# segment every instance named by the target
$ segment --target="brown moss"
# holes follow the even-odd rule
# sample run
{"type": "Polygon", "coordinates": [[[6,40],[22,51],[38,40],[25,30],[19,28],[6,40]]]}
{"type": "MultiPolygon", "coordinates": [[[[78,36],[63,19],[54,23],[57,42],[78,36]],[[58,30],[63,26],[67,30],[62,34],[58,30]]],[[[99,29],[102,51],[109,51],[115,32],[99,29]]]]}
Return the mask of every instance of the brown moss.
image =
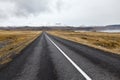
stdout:
{"type": "MultiPolygon", "coordinates": [[[[39,36],[41,32],[39,31],[0,31],[0,42],[4,44],[4,46],[0,48],[0,57],[4,57],[3,56],[11,54],[13,52],[14,53],[15,51],[16,54],[20,52],[23,48],[33,41],[33,40],[39,36]]],[[[8,62],[6,61],[8,60],[4,61],[2,62],[8,62]]]]}
{"type": "Polygon", "coordinates": [[[67,39],[77,42],[83,44],[94,47],[100,49],[111,52],[116,53],[120,53],[120,33],[106,33],[102,32],[104,33],[100,32],[81,32],[67,31],[50,31],[52,32],[49,31],[48,33],[61,37],[67,39]]]}

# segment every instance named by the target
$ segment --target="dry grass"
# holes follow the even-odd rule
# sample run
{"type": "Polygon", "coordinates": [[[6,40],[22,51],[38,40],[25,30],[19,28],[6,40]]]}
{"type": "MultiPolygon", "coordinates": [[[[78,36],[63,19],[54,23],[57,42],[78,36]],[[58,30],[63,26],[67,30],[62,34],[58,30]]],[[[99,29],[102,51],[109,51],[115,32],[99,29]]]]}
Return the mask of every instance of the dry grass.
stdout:
{"type": "Polygon", "coordinates": [[[79,43],[87,45],[93,47],[106,51],[114,53],[120,54],[120,33],[109,33],[95,32],[81,32],[67,31],[53,31],[49,32],[49,33],[60,37],[74,41],[79,43]]]}
{"type": "Polygon", "coordinates": [[[39,31],[2,31],[1,29],[0,34],[0,59],[3,59],[0,61],[0,65],[1,64],[11,61],[11,57],[9,56],[17,54],[30,43],[39,36],[41,32],[39,31]]]}

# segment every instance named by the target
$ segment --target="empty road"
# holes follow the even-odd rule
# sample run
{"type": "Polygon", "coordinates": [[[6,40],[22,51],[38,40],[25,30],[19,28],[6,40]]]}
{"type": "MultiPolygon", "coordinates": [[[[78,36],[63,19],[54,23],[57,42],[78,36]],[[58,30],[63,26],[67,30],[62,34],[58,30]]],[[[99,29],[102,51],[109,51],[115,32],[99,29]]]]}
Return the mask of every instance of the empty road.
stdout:
{"type": "Polygon", "coordinates": [[[0,70],[0,80],[120,80],[120,56],[112,54],[99,50],[80,44],[70,41],[57,37],[51,35],[44,32],[37,38],[37,39],[22,51],[19,55],[14,58],[14,60],[0,70]]]}

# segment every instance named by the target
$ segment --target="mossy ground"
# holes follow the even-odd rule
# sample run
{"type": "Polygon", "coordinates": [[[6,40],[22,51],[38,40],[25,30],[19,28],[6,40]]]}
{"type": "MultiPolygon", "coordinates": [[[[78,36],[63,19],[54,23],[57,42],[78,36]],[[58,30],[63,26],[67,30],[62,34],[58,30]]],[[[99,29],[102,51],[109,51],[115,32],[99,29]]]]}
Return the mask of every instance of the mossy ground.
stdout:
{"type": "Polygon", "coordinates": [[[61,37],[67,39],[77,42],[83,44],[93,47],[103,50],[114,53],[120,54],[120,33],[111,33],[97,32],[81,32],[67,31],[49,31],[48,33],[61,37]]]}
{"type": "Polygon", "coordinates": [[[8,57],[4,60],[3,58],[2,62],[0,62],[2,64],[8,62],[10,61],[8,60],[12,61],[11,60],[9,56],[12,56],[10,55],[14,53],[17,54],[30,43],[40,35],[41,31],[4,31],[0,30],[0,44],[2,44],[0,48],[0,58],[5,57],[3,56],[7,56],[8,57]]]}

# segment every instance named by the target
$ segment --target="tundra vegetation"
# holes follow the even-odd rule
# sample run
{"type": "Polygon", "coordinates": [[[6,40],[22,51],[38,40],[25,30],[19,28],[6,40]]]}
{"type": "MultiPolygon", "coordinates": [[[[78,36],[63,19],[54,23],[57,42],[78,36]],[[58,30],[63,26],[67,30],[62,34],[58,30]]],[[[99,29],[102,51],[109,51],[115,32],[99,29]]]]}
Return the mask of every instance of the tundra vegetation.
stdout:
{"type": "Polygon", "coordinates": [[[10,62],[12,60],[12,56],[19,54],[21,50],[22,50],[33,41],[39,36],[41,32],[39,31],[8,31],[0,30],[0,64],[4,64],[10,62]]]}
{"type": "Polygon", "coordinates": [[[47,32],[53,35],[58,36],[59,36],[59,37],[74,41],[79,43],[82,44],[93,47],[99,49],[109,52],[116,53],[116,54],[120,54],[120,33],[112,33],[98,32],[82,32],[68,31],[63,31],[57,30],[59,31],[51,31],[47,32]]]}

